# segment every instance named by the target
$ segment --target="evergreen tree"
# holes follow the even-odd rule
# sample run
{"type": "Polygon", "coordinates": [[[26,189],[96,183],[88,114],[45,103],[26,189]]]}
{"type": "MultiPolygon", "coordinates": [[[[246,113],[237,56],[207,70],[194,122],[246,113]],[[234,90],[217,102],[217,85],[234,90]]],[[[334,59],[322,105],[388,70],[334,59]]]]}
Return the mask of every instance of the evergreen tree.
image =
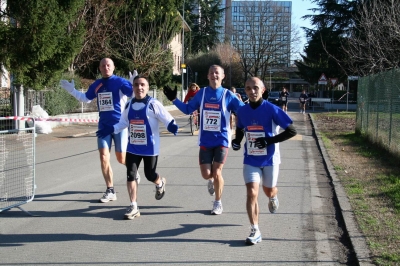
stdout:
{"type": "Polygon", "coordinates": [[[305,29],[308,42],[302,56],[303,61],[296,61],[295,63],[299,70],[299,75],[310,83],[316,83],[321,74],[325,73],[327,77],[332,77],[339,78],[339,81],[344,81],[349,73],[347,58],[344,50],[346,46],[348,33],[352,30],[355,22],[354,19],[357,14],[358,1],[338,0],[313,0],[320,7],[312,11],[317,11],[316,15],[307,15],[302,18],[311,19],[311,22],[315,29],[305,29]]]}
{"type": "Polygon", "coordinates": [[[191,39],[187,38],[185,41],[185,45],[190,52],[195,54],[201,52],[206,52],[216,46],[220,42],[219,37],[219,31],[222,27],[218,25],[221,21],[223,12],[225,12],[224,8],[220,8],[220,0],[204,0],[200,1],[196,0],[190,0],[185,7],[185,19],[191,28],[191,39]]]}
{"type": "Polygon", "coordinates": [[[82,45],[84,32],[83,21],[77,19],[77,15],[84,5],[84,0],[19,0],[17,1],[8,1],[5,12],[0,14],[1,18],[0,31],[1,32],[0,39],[2,46],[0,53],[0,60],[12,74],[14,79],[14,83],[20,84],[37,89],[40,89],[59,79],[61,74],[69,65],[72,59],[76,54],[82,45]]]}

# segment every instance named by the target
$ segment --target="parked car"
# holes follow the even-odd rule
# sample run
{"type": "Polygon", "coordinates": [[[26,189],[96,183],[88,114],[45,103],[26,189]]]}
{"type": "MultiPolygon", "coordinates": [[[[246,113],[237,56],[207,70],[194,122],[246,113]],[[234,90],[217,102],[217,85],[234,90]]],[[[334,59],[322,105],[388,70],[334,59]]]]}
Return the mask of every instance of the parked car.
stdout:
{"type": "Polygon", "coordinates": [[[280,92],[278,91],[272,91],[268,93],[268,100],[267,98],[268,102],[269,102],[276,105],[280,105],[280,92]]]}

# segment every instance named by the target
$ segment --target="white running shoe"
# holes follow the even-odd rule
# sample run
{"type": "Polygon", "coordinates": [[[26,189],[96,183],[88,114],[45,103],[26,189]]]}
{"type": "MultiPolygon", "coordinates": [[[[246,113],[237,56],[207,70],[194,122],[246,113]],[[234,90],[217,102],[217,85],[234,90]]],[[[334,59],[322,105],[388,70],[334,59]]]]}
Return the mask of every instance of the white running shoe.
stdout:
{"type": "Polygon", "coordinates": [[[275,213],[278,210],[279,206],[279,201],[277,196],[274,197],[276,198],[270,198],[269,201],[268,206],[269,210],[271,213],[275,213]]]}
{"type": "Polygon", "coordinates": [[[249,237],[246,238],[245,243],[249,245],[254,245],[262,241],[261,233],[260,230],[254,229],[252,227],[249,237]]]}
{"type": "Polygon", "coordinates": [[[140,215],[139,209],[138,206],[134,205],[136,206],[130,205],[127,210],[124,216],[125,219],[133,220],[135,217],[139,217],[140,215]]]}
{"type": "Polygon", "coordinates": [[[213,180],[209,179],[208,182],[207,187],[208,185],[208,191],[212,197],[213,196],[215,195],[215,191],[214,187],[213,180]]]}
{"type": "Polygon", "coordinates": [[[160,179],[162,180],[162,186],[160,187],[159,188],[156,184],[156,189],[155,198],[158,200],[162,199],[165,193],[166,179],[164,178],[160,179]]]}
{"type": "Polygon", "coordinates": [[[211,212],[212,215],[218,215],[222,214],[223,210],[222,203],[215,201],[214,200],[213,207],[213,208],[211,212]]]}
{"type": "Polygon", "coordinates": [[[117,198],[116,193],[114,193],[109,189],[108,188],[104,194],[103,195],[101,199],[100,197],[100,202],[105,203],[110,202],[108,201],[113,201],[117,200],[117,198]]]}

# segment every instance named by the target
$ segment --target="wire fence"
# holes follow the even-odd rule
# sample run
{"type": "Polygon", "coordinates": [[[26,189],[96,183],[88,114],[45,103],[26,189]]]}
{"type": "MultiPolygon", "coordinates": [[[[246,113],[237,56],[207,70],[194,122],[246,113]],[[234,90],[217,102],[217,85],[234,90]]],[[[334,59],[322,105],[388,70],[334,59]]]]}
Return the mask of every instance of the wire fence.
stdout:
{"type": "Polygon", "coordinates": [[[396,155],[400,155],[400,69],[394,69],[389,71],[360,78],[358,85],[358,97],[356,130],[364,134],[373,142],[381,145],[396,155]]]}

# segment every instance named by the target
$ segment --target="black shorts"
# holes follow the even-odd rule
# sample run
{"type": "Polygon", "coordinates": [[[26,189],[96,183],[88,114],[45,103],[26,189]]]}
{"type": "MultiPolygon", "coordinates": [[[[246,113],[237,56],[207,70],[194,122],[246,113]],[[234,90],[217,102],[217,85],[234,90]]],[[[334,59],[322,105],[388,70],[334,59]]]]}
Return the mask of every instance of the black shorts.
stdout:
{"type": "Polygon", "coordinates": [[[211,164],[214,162],[224,164],[228,153],[228,148],[223,146],[213,147],[209,148],[202,146],[200,146],[199,155],[199,164],[211,164]]]}

